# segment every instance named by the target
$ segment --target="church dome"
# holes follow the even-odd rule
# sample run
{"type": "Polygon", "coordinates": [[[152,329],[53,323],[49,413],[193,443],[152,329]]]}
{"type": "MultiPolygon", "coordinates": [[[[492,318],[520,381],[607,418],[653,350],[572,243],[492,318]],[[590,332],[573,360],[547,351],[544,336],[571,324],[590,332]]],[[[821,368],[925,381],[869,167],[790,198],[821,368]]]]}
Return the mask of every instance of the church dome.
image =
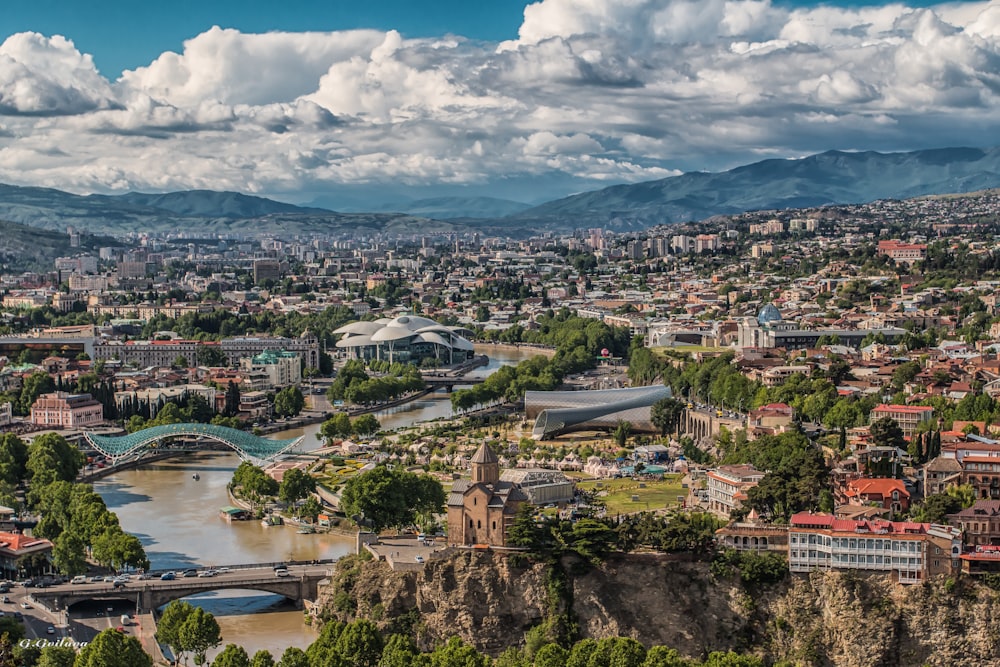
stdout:
{"type": "Polygon", "coordinates": [[[773,303],[767,303],[760,311],[757,318],[760,325],[764,325],[768,323],[782,320],[782,316],[780,312],[773,303]]]}

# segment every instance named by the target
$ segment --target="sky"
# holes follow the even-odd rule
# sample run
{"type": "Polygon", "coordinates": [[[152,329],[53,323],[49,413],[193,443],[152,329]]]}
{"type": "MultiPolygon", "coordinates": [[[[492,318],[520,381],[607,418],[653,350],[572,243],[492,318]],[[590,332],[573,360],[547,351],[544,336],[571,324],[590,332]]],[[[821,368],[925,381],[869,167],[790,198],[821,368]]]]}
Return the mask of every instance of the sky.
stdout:
{"type": "Polygon", "coordinates": [[[6,4],[0,19],[0,182],[51,187],[82,193],[153,192],[200,188],[238,191],[298,202],[447,195],[487,195],[532,202],[617,183],[650,180],[694,170],[720,170],[771,157],[798,157],[831,149],[892,151],[951,146],[993,146],[1000,133],[1000,2],[814,2],[806,0],[542,0],[531,4],[513,0],[371,0],[362,3],[333,0],[175,0],[169,3],[104,0],[36,0],[6,4]]]}

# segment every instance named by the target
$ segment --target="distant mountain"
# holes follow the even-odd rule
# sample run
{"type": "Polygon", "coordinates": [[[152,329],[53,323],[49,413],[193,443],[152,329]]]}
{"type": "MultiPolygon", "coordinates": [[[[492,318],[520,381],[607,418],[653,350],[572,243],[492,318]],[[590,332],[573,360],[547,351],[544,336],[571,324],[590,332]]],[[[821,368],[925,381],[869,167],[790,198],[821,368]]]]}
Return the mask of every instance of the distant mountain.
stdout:
{"type": "Polygon", "coordinates": [[[405,212],[412,215],[443,220],[467,218],[483,219],[504,217],[522,212],[530,208],[530,204],[504,199],[488,197],[437,197],[416,200],[400,205],[393,205],[382,207],[377,210],[405,212]]]}
{"type": "Polygon", "coordinates": [[[328,210],[317,208],[306,208],[261,197],[251,196],[233,192],[218,192],[206,190],[194,190],[159,194],[130,193],[113,198],[135,206],[157,209],[188,217],[231,218],[254,218],[267,215],[292,213],[322,215],[332,213],[328,210]]]}
{"type": "Polygon", "coordinates": [[[850,152],[832,151],[799,159],[771,159],[719,173],[694,172],[659,180],[630,185],[618,185],[549,202],[508,217],[512,225],[532,225],[538,228],[603,226],[615,229],[637,229],[665,223],[702,220],[712,216],[758,210],[801,208],[835,204],[863,203],[881,199],[902,199],[931,194],[971,192],[1000,186],[1000,149],[948,148],[904,153],[850,152]]]}
{"type": "Polygon", "coordinates": [[[1000,187],[1000,149],[949,148],[906,153],[848,152],[833,151],[798,159],[772,159],[718,173],[696,173],[631,185],[619,185],[579,194],[532,207],[510,200],[478,196],[422,198],[374,197],[371,192],[352,201],[343,191],[326,194],[307,208],[233,192],[192,191],[157,194],[130,193],[118,196],[79,196],[51,189],[0,185],[0,219],[62,232],[69,224],[94,234],[118,234],[141,231],[192,231],[251,235],[313,233],[354,237],[379,233],[413,235],[478,230],[493,234],[526,235],[543,231],[561,231],[598,226],[616,230],[641,229],[660,224],[698,220],[756,210],[784,209],[869,202],[879,199],[902,199],[931,194],[962,193],[1000,187]],[[333,211],[326,208],[328,198],[368,207],[362,212],[333,211]]]}

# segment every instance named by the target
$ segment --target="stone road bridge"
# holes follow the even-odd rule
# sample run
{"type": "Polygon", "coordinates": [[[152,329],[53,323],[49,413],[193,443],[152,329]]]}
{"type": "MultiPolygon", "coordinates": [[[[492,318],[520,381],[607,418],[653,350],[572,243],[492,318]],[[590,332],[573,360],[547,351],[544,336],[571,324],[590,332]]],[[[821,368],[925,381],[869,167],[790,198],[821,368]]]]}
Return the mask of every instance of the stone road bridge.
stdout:
{"type": "Polygon", "coordinates": [[[269,570],[256,570],[225,574],[213,577],[186,577],[165,581],[157,579],[129,582],[126,586],[117,589],[105,584],[62,585],[34,591],[31,596],[35,602],[51,611],[65,610],[80,602],[96,600],[134,600],[140,609],[155,609],[175,600],[196,594],[229,589],[248,589],[281,595],[294,602],[298,608],[302,608],[304,601],[313,601],[317,599],[319,583],[328,577],[326,570],[311,570],[291,571],[289,576],[279,577],[269,570]]]}

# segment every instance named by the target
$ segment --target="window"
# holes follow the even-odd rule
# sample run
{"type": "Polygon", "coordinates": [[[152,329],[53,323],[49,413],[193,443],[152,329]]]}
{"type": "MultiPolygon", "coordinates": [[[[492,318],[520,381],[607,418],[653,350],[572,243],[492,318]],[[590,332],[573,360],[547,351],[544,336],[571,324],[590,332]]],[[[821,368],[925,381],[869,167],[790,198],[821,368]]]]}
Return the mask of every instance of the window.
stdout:
{"type": "Polygon", "coordinates": [[[474,506],[478,504],[478,498],[476,497],[473,498],[474,502],[474,506]]]}
{"type": "Polygon", "coordinates": [[[481,521],[479,520],[476,521],[477,527],[477,528],[481,528],[481,521]]]}
{"type": "Polygon", "coordinates": [[[493,522],[492,520],[492,530],[494,530],[495,531],[497,527],[495,519],[493,522]]]}
{"type": "Polygon", "coordinates": [[[472,519],[470,517],[469,522],[469,527],[470,529],[474,527],[474,524],[472,519]]]}

